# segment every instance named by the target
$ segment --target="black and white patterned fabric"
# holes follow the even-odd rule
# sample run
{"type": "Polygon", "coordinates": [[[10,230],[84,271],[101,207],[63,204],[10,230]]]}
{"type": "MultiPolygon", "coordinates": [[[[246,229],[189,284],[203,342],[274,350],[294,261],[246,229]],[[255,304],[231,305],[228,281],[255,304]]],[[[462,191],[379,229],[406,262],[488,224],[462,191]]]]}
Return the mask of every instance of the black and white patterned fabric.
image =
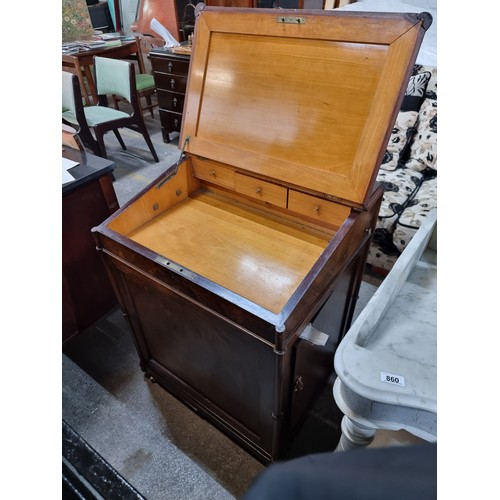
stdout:
{"type": "Polygon", "coordinates": [[[402,105],[389,140],[386,152],[378,173],[377,178],[384,188],[384,194],[367,262],[377,268],[389,271],[408,244],[431,210],[437,208],[437,68],[415,65],[413,74],[408,85],[402,105]]]}

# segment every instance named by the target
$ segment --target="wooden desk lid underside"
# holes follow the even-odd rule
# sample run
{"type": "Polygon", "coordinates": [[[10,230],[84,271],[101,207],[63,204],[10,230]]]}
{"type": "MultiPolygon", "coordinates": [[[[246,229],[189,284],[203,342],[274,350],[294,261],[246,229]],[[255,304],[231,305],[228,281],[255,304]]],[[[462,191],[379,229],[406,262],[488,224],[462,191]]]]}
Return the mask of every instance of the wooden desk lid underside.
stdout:
{"type": "Polygon", "coordinates": [[[327,11],[292,11],[268,9],[222,9],[207,7],[200,14],[197,21],[180,143],[190,136],[187,152],[241,168],[259,174],[359,204],[365,204],[383,155],[424,31],[418,15],[400,14],[367,14],[327,11]],[[278,22],[278,15],[300,17],[306,21],[299,25],[278,22]]]}

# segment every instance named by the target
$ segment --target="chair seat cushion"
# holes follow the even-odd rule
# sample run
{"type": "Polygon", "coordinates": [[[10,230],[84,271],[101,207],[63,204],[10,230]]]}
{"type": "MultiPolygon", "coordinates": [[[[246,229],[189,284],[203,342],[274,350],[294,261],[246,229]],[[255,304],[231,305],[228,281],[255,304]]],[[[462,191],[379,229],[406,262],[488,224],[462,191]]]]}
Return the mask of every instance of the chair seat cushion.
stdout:
{"type": "Polygon", "coordinates": [[[154,89],[155,87],[155,83],[153,75],[147,74],[136,74],[136,87],[138,91],[142,91],[148,89],[154,89]]]}
{"type": "MultiPolygon", "coordinates": [[[[89,106],[84,109],[85,117],[90,128],[98,124],[107,122],[118,119],[130,117],[128,113],[116,109],[103,106],[89,106]]],[[[74,124],[78,123],[76,117],[73,112],[69,111],[63,113],[62,117],[69,122],[74,124]]]]}

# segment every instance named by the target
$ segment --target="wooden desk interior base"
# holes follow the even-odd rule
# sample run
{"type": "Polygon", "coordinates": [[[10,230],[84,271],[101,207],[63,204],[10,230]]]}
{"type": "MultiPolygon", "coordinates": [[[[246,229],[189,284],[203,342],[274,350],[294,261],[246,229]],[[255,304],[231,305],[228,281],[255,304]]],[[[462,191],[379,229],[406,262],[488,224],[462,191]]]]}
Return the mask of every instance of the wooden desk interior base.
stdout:
{"type": "Polygon", "coordinates": [[[275,313],[279,313],[327,245],[331,236],[314,234],[307,230],[292,226],[285,221],[269,219],[228,199],[209,192],[200,192],[188,198],[126,236],[131,239],[189,269],[275,313]]]}

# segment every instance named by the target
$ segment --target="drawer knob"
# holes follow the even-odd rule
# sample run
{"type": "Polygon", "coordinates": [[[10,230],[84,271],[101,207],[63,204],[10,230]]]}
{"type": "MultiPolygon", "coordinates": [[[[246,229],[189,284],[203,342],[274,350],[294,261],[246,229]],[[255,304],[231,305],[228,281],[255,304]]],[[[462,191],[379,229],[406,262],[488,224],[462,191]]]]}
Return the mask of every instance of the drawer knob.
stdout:
{"type": "Polygon", "coordinates": [[[314,211],[315,214],[319,214],[320,212],[320,207],[318,206],[316,206],[313,211],[314,211]]]}
{"type": "Polygon", "coordinates": [[[216,174],[215,170],[212,169],[210,172],[210,176],[214,177],[215,179],[216,175],[216,174]]]}
{"type": "Polygon", "coordinates": [[[260,195],[262,193],[262,189],[261,187],[257,187],[256,191],[257,192],[255,193],[260,195]]]}
{"type": "Polygon", "coordinates": [[[173,66],[172,62],[168,62],[168,71],[171,72],[173,67],[173,66]]]}
{"type": "Polygon", "coordinates": [[[177,98],[174,97],[173,100],[173,107],[176,108],[177,106],[177,102],[178,104],[177,98]]]}
{"type": "Polygon", "coordinates": [[[179,126],[179,121],[176,117],[176,119],[174,119],[174,125],[177,129],[179,126]]]}
{"type": "Polygon", "coordinates": [[[175,79],[172,78],[170,82],[170,85],[173,90],[175,87],[175,83],[176,85],[175,79]]]}

